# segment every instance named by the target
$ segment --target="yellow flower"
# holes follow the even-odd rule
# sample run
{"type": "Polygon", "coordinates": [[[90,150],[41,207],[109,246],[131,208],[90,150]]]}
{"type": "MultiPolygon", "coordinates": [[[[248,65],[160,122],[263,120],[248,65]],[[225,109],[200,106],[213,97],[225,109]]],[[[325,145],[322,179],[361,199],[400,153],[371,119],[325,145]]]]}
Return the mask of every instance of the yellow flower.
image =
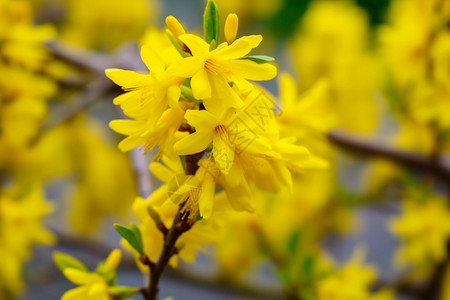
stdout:
{"type": "Polygon", "coordinates": [[[186,101],[181,101],[177,107],[167,109],[162,115],[155,126],[153,126],[147,122],[139,120],[114,120],[109,123],[110,127],[117,132],[129,136],[119,143],[119,148],[123,151],[128,151],[141,145],[146,151],[152,151],[155,146],[159,144],[158,152],[155,156],[155,158],[159,158],[163,152],[171,152],[173,149],[175,134],[183,122],[185,110],[192,107],[194,103],[186,101]]]}
{"type": "Polygon", "coordinates": [[[161,206],[168,198],[171,203],[179,204],[187,201],[186,206],[191,210],[190,215],[194,218],[198,210],[201,217],[208,219],[211,215],[213,211],[215,194],[216,183],[219,176],[219,172],[215,163],[205,159],[198,161],[199,168],[194,175],[186,175],[178,157],[163,156],[162,160],[164,164],[154,162],[150,164],[150,170],[164,184],[156,190],[150,195],[149,200],[152,205],[161,206]]]}
{"type": "MultiPolygon", "coordinates": [[[[72,282],[80,286],[64,293],[61,300],[110,300],[115,299],[114,294],[111,289],[112,286],[115,286],[116,270],[120,262],[122,255],[121,251],[118,249],[114,249],[109,255],[105,261],[99,264],[95,272],[88,272],[81,263],[82,268],[78,267],[67,267],[62,270],[64,276],[72,282]]],[[[56,255],[54,260],[58,263],[56,255]]]]}
{"type": "Polygon", "coordinates": [[[383,300],[390,300],[394,299],[394,292],[387,290],[383,290],[373,294],[370,293],[370,288],[377,276],[376,271],[372,266],[363,266],[363,259],[362,252],[358,249],[356,250],[350,261],[342,268],[335,273],[321,280],[320,279],[316,285],[317,295],[319,300],[327,300],[331,299],[338,300],[372,300],[376,299],[383,300]]]}
{"type": "MultiPolygon", "coordinates": [[[[139,228],[142,234],[143,240],[144,252],[151,261],[156,261],[162,250],[164,239],[163,235],[156,226],[155,222],[149,215],[148,210],[151,209],[158,214],[164,224],[167,228],[171,227],[174,218],[178,210],[178,206],[170,201],[166,201],[160,206],[147,200],[137,197],[133,205],[133,210],[139,221],[139,228]]],[[[185,262],[193,262],[197,251],[202,250],[202,246],[220,241],[220,233],[217,221],[198,220],[190,230],[182,234],[178,240],[176,246],[179,250],[178,254],[185,262]]],[[[140,254],[133,250],[137,262],[142,272],[147,272],[147,267],[141,264],[138,259],[140,254]]],[[[172,266],[177,266],[177,256],[173,256],[170,262],[172,266]]],[[[132,250],[128,243],[124,242],[126,249],[132,250]]]]}
{"type": "Polygon", "coordinates": [[[246,80],[269,80],[276,76],[276,67],[267,63],[261,64],[245,59],[240,59],[246,55],[254,48],[258,46],[262,40],[262,35],[247,36],[239,38],[229,45],[225,42],[221,44],[215,49],[210,52],[210,45],[198,36],[191,34],[185,34],[178,37],[189,49],[192,56],[185,58],[173,67],[175,75],[187,78],[192,77],[191,81],[191,85],[194,97],[198,99],[202,99],[207,110],[215,109],[222,110],[229,107],[239,107],[243,102],[228,83],[233,82],[241,92],[247,93],[252,90],[252,85],[246,80]]]}
{"type": "Polygon", "coordinates": [[[299,96],[299,88],[291,75],[284,73],[279,76],[279,82],[281,106],[282,112],[277,119],[284,134],[293,135],[303,137],[310,135],[315,135],[329,131],[333,126],[335,122],[335,114],[332,110],[332,105],[329,93],[329,83],[324,79],[318,82],[306,92],[299,96]]]}
{"type": "Polygon", "coordinates": [[[115,98],[114,104],[120,105],[126,115],[133,118],[147,121],[150,126],[155,125],[158,121],[168,105],[173,108],[177,108],[180,95],[180,85],[184,80],[179,77],[175,77],[170,73],[166,69],[165,63],[156,51],[150,45],[144,45],[141,50],[141,56],[144,62],[150,71],[150,74],[143,74],[131,71],[116,69],[107,69],[105,73],[112,81],[124,88],[128,92],[115,98]]]}
{"type": "Polygon", "coordinates": [[[378,108],[374,100],[375,93],[378,88],[378,68],[376,60],[368,51],[368,20],[364,11],[356,5],[348,1],[330,1],[325,0],[313,2],[301,21],[301,25],[293,44],[294,61],[300,78],[301,92],[311,88],[320,80],[326,78],[329,88],[329,100],[332,105],[330,109],[336,117],[336,125],[353,131],[366,133],[374,130],[377,126],[378,108]],[[358,77],[358,85],[354,84],[354,79],[358,77]]]}
{"type": "Polygon", "coordinates": [[[78,46],[105,51],[113,49],[128,41],[138,39],[144,31],[146,26],[150,24],[154,24],[158,16],[160,0],[132,0],[128,1],[114,0],[66,0],[62,1],[65,5],[66,16],[63,20],[61,31],[61,38],[67,42],[78,46]]]}
{"type": "MultiPolygon", "coordinates": [[[[223,174],[227,174],[232,166],[235,159],[235,155],[244,152],[254,154],[268,154],[277,155],[272,153],[269,140],[263,135],[266,128],[275,125],[270,123],[267,119],[255,119],[249,112],[249,108],[256,106],[254,101],[259,94],[255,90],[246,101],[246,105],[237,111],[231,108],[217,116],[208,110],[190,110],[186,112],[185,118],[189,124],[195,127],[195,132],[183,138],[174,145],[174,150],[177,155],[188,155],[203,152],[211,143],[213,144],[212,153],[213,158],[219,169],[223,174]]],[[[264,118],[272,118],[271,103],[266,103],[267,107],[264,112],[264,118]]]]}
{"type": "MultiPolygon", "coordinates": [[[[119,216],[124,215],[131,204],[135,195],[135,186],[133,173],[129,163],[129,157],[107,141],[105,129],[93,120],[81,115],[63,128],[57,137],[61,139],[57,143],[63,143],[63,150],[69,153],[72,166],[71,171],[77,170],[78,179],[70,192],[65,195],[71,200],[66,211],[72,226],[79,232],[86,234],[92,234],[99,226],[103,217],[109,214],[119,216]]],[[[46,142],[55,142],[51,140],[46,142]]]]}
{"type": "Polygon", "coordinates": [[[30,257],[33,246],[37,244],[49,245],[54,243],[55,239],[52,233],[45,229],[41,222],[41,218],[48,214],[52,209],[51,204],[44,202],[40,186],[36,185],[29,192],[19,191],[25,195],[19,198],[13,197],[13,191],[7,190],[3,190],[0,199],[0,255],[4,261],[0,270],[0,298],[1,300],[4,292],[9,295],[15,295],[22,290],[22,283],[21,279],[22,267],[23,262],[30,257]]]}
{"type": "Polygon", "coordinates": [[[440,262],[446,257],[447,253],[446,249],[447,241],[450,235],[450,214],[446,199],[435,196],[425,199],[421,202],[413,199],[406,199],[403,203],[403,215],[393,219],[390,224],[390,229],[402,242],[396,254],[396,262],[401,266],[408,264],[415,266],[418,272],[427,271],[435,264],[440,262]]]}

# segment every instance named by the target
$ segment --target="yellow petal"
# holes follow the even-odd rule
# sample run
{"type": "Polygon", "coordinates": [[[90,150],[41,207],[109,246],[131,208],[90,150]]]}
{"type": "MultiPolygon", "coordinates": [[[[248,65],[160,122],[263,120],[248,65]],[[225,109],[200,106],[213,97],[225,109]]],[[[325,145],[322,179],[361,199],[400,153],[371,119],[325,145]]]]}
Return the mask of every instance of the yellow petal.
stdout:
{"type": "Polygon", "coordinates": [[[247,79],[260,81],[261,80],[269,80],[275,77],[277,73],[277,68],[273,65],[269,63],[258,64],[258,63],[248,60],[234,60],[229,64],[233,66],[234,73],[236,73],[247,79]]]}
{"type": "Polygon", "coordinates": [[[162,164],[157,162],[151,162],[149,166],[149,168],[153,175],[161,181],[165,183],[166,183],[174,177],[172,176],[177,175],[171,170],[162,164]]]}
{"type": "Polygon", "coordinates": [[[207,110],[212,112],[215,115],[220,116],[230,108],[238,108],[243,105],[243,101],[239,96],[222,76],[209,76],[210,80],[212,92],[212,97],[210,98],[204,99],[203,103],[207,110]]]}
{"type": "Polygon", "coordinates": [[[191,77],[204,67],[204,60],[199,59],[196,57],[187,57],[170,66],[167,71],[167,74],[174,77],[190,78],[191,77]]]}
{"type": "Polygon", "coordinates": [[[198,200],[199,204],[200,214],[204,219],[208,219],[211,216],[213,208],[213,203],[215,191],[215,185],[214,181],[211,177],[207,177],[204,181],[201,187],[201,191],[200,196],[198,200]]]}
{"type": "Polygon", "coordinates": [[[144,45],[141,49],[141,57],[143,61],[147,67],[151,72],[160,73],[164,72],[165,68],[165,66],[164,62],[158,53],[149,45],[144,45]]]}
{"type": "Polygon", "coordinates": [[[174,108],[178,107],[178,103],[181,93],[180,87],[176,85],[174,85],[169,87],[167,92],[168,104],[170,107],[174,108]]]}
{"type": "Polygon", "coordinates": [[[108,290],[106,284],[98,283],[93,285],[92,285],[88,292],[88,300],[109,300],[108,290]]]}
{"type": "Polygon", "coordinates": [[[227,174],[232,166],[234,161],[234,145],[231,143],[227,132],[225,131],[220,131],[216,134],[214,134],[213,139],[213,149],[212,154],[213,152],[214,159],[218,167],[223,174],[227,174]]]}
{"type": "Polygon", "coordinates": [[[138,131],[143,130],[143,128],[145,124],[145,122],[132,120],[113,120],[109,123],[109,127],[115,131],[121,134],[126,135],[130,135],[137,132],[138,131]]]}
{"type": "Polygon", "coordinates": [[[159,207],[160,206],[168,199],[168,194],[167,185],[164,184],[155,190],[154,189],[148,199],[149,204],[159,207]]]}
{"type": "Polygon", "coordinates": [[[230,60],[240,58],[248,54],[254,47],[258,46],[262,39],[262,35],[251,36],[243,37],[235,41],[230,45],[228,47],[224,47],[220,49],[218,49],[214,52],[214,56],[222,60],[230,60]]]}
{"type": "Polygon", "coordinates": [[[207,131],[212,132],[217,125],[218,125],[218,121],[216,117],[211,113],[209,111],[203,110],[188,110],[185,114],[185,118],[189,124],[195,127],[197,131],[207,131]]]}
{"type": "Polygon", "coordinates": [[[190,50],[192,54],[192,55],[201,58],[205,58],[209,53],[209,44],[208,44],[201,38],[195,35],[191,34],[183,34],[178,37],[190,50]]]}
{"type": "Polygon", "coordinates": [[[139,97],[139,93],[135,91],[131,91],[120,95],[113,100],[113,103],[116,105],[120,105],[131,100],[136,99],[139,97]]]}
{"type": "Polygon", "coordinates": [[[127,89],[140,87],[150,84],[150,79],[149,75],[139,73],[132,71],[117,69],[106,69],[105,72],[106,76],[110,79],[115,83],[127,89]]]}
{"type": "Polygon", "coordinates": [[[244,36],[239,39],[240,40],[244,40],[250,44],[252,48],[256,48],[260,44],[263,39],[261,35],[251,35],[249,36],[244,36]]]}
{"type": "Polygon", "coordinates": [[[185,34],[185,30],[183,26],[181,24],[176,18],[172,16],[168,16],[165,21],[168,28],[171,32],[176,38],[181,35],[185,34]]]}
{"type": "Polygon", "coordinates": [[[142,145],[145,141],[145,139],[139,136],[134,135],[130,135],[132,136],[127,137],[121,141],[118,145],[118,148],[123,152],[127,152],[142,145]]]}
{"type": "Polygon", "coordinates": [[[69,280],[74,283],[80,285],[84,284],[89,283],[90,277],[90,273],[83,272],[83,271],[72,268],[67,268],[63,270],[63,272],[64,276],[69,280]]]}
{"type": "Polygon", "coordinates": [[[203,99],[210,98],[211,96],[211,86],[209,80],[208,75],[205,69],[201,69],[193,76],[191,82],[191,86],[193,93],[194,97],[197,99],[203,99]]]}
{"type": "Polygon", "coordinates": [[[212,132],[196,132],[183,138],[174,145],[174,152],[179,155],[190,155],[194,154],[199,153],[207,148],[212,141],[212,132]]]}
{"type": "Polygon", "coordinates": [[[233,188],[238,187],[240,183],[244,181],[245,179],[244,174],[242,168],[237,164],[233,164],[229,171],[229,174],[226,175],[225,178],[227,185],[233,188]]]}
{"type": "Polygon", "coordinates": [[[297,85],[294,79],[288,73],[284,73],[279,76],[280,98],[282,102],[283,108],[283,109],[288,108],[292,108],[296,103],[298,93],[297,86],[297,85]]]}
{"type": "Polygon", "coordinates": [[[118,249],[113,249],[105,261],[105,263],[104,265],[106,269],[111,270],[116,270],[120,263],[122,256],[122,252],[118,249]]]}
{"type": "Polygon", "coordinates": [[[81,286],[76,288],[75,288],[65,292],[61,298],[61,300],[76,300],[85,299],[87,295],[88,291],[88,288],[85,286],[81,286]]]}

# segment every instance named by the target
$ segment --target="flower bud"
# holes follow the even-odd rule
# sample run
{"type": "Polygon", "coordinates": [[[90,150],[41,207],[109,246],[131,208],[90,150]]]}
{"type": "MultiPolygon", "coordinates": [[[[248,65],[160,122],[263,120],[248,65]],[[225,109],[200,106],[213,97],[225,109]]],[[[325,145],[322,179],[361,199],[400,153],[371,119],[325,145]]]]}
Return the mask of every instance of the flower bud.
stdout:
{"type": "Polygon", "coordinates": [[[122,252],[118,249],[114,249],[109,255],[106,260],[105,263],[105,269],[110,270],[115,270],[119,266],[122,256],[122,252]]]}
{"type": "Polygon", "coordinates": [[[237,34],[238,26],[238,17],[236,14],[232,13],[227,16],[224,29],[225,38],[228,44],[232,44],[235,39],[237,34]]]}
{"type": "Polygon", "coordinates": [[[175,38],[178,38],[178,36],[186,33],[184,28],[181,24],[176,18],[172,16],[168,16],[166,19],[166,24],[168,28],[172,33],[175,38]]]}

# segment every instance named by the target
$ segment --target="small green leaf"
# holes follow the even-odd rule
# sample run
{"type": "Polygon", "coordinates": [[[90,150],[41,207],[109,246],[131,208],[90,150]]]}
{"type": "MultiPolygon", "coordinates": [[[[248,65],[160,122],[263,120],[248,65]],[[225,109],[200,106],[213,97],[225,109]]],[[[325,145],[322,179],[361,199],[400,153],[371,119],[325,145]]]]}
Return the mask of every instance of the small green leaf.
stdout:
{"type": "Polygon", "coordinates": [[[220,32],[219,12],[216,4],[213,0],[209,0],[206,6],[204,13],[204,21],[203,25],[204,33],[204,38],[209,45],[212,41],[215,41],[216,45],[218,44],[219,30],[220,32]]]}
{"type": "Polygon", "coordinates": [[[250,60],[259,64],[261,64],[269,62],[273,62],[275,59],[272,57],[261,55],[256,55],[252,56],[245,56],[238,59],[243,59],[250,60]]]}
{"type": "Polygon", "coordinates": [[[143,244],[142,237],[141,233],[139,229],[136,225],[132,223],[129,228],[119,224],[114,224],[114,228],[138,253],[142,255],[143,253],[143,244]]]}
{"type": "Polygon", "coordinates": [[[114,287],[110,287],[109,290],[113,296],[114,295],[116,297],[128,297],[134,294],[139,293],[140,289],[135,287],[121,286],[112,286],[114,287]]]}
{"type": "Polygon", "coordinates": [[[287,246],[288,252],[291,257],[294,257],[297,253],[301,240],[301,232],[297,230],[291,233],[287,241],[287,246]]]}
{"type": "Polygon", "coordinates": [[[88,272],[89,272],[88,268],[80,261],[76,259],[69,255],[59,252],[54,252],[53,257],[53,259],[57,267],[62,271],[63,271],[67,268],[73,268],[81,271],[88,272]]]}
{"type": "Polygon", "coordinates": [[[190,87],[183,85],[180,86],[181,93],[184,98],[188,100],[193,101],[197,100],[193,95],[192,89],[190,87]]]}
{"type": "Polygon", "coordinates": [[[182,57],[188,57],[191,55],[188,53],[184,52],[180,44],[170,31],[171,30],[166,30],[166,32],[168,35],[169,39],[176,49],[179,52],[182,57]]]}
{"type": "Polygon", "coordinates": [[[314,273],[315,261],[313,257],[311,256],[306,256],[302,263],[301,269],[301,273],[304,281],[307,282],[312,282],[314,278],[313,277],[314,273]]]}

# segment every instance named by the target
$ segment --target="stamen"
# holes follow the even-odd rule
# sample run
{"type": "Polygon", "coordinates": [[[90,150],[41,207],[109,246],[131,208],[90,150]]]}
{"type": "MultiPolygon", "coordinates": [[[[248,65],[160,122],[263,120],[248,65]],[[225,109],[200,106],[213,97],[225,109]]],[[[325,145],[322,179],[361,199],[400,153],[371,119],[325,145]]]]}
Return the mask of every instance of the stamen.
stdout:
{"type": "Polygon", "coordinates": [[[205,61],[205,69],[209,71],[209,72],[218,75],[216,74],[220,74],[225,73],[226,70],[222,64],[218,63],[215,59],[211,58],[210,58],[205,61]]]}

